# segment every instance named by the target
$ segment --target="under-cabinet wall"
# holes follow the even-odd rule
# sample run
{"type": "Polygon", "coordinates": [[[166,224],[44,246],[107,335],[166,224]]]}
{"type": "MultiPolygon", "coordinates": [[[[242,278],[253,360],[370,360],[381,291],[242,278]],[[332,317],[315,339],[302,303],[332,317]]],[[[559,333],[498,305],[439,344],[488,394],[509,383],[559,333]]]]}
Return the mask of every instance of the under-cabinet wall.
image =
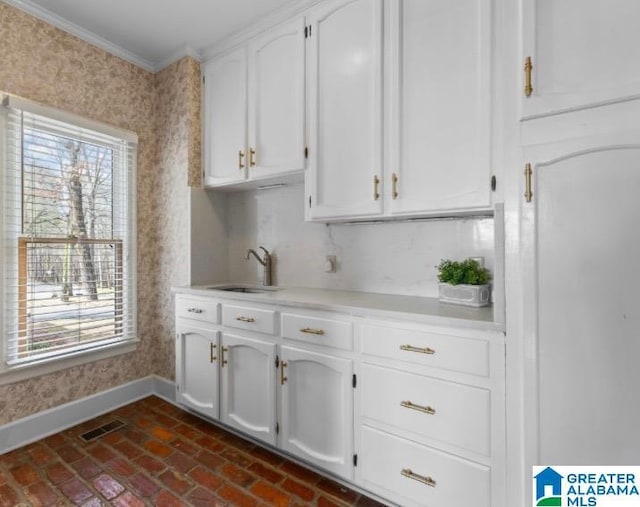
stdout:
{"type": "MultiPolygon", "coordinates": [[[[227,194],[226,220],[227,230],[228,280],[256,283],[261,280],[261,268],[255,260],[245,261],[246,250],[262,245],[274,255],[274,281],[275,285],[351,290],[436,297],[438,292],[435,266],[444,257],[459,258],[470,256],[483,256],[487,267],[494,273],[494,219],[490,217],[406,222],[328,225],[304,221],[304,190],[302,185],[292,185],[283,188],[227,194]],[[326,255],[337,255],[337,273],[324,273],[326,255]]],[[[208,281],[227,281],[213,278],[208,281]]]]}

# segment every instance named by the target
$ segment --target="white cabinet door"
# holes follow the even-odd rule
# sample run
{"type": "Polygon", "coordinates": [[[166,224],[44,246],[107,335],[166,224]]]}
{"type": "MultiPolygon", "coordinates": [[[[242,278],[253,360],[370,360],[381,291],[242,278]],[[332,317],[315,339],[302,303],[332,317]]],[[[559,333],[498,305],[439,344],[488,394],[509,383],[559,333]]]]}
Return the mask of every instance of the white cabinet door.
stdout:
{"type": "Polygon", "coordinates": [[[205,169],[204,186],[212,186],[242,181],[246,179],[247,152],[247,67],[246,48],[241,48],[206,64],[203,72],[204,80],[204,161],[205,169]]]}
{"type": "Polygon", "coordinates": [[[382,213],[382,199],[376,189],[375,178],[382,179],[382,0],[335,0],[323,4],[308,16],[308,36],[309,144],[310,153],[307,180],[307,193],[308,219],[368,216],[382,213]]]}
{"type": "Polygon", "coordinates": [[[275,393],[276,371],[276,345],[268,342],[226,333],[222,336],[221,363],[221,418],[223,422],[253,437],[274,445],[276,441],[275,393]]]}
{"type": "Polygon", "coordinates": [[[310,352],[284,345],[281,349],[280,376],[279,381],[282,389],[281,408],[281,447],[285,450],[340,476],[351,479],[353,475],[352,455],[353,449],[353,412],[352,361],[323,354],[310,352]]]}
{"type": "Polygon", "coordinates": [[[191,407],[197,411],[215,419],[219,417],[218,347],[219,343],[219,333],[204,326],[178,323],[176,333],[176,391],[177,401],[191,407]]]}
{"type": "Polygon", "coordinates": [[[532,164],[534,188],[532,201],[523,203],[522,239],[523,261],[525,280],[525,335],[529,370],[524,374],[533,379],[531,393],[538,389],[537,396],[529,399],[530,412],[528,434],[536,453],[528,458],[534,463],[557,463],[617,465],[632,465],[640,454],[637,430],[640,425],[640,411],[634,386],[640,385],[640,369],[636,366],[640,352],[640,306],[638,302],[640,240],[637,233],[640,214],[640,132],[633,131],[585,141],[579,140],[526,149],[526,153],[532,164]]]}
{"type": "Polygon", "coordinates": [[[488,207],[490,203],[491,183],[490,154],[491,0],[451,0],[444,2],[417,0],[401,0],[391,4],[392,83],[391,96],[393,123],[391,145],[391,166],[384,177],[389,212],[394,215],[488,207]]]}
{"type": "Polygon", "coordinates": [[[272,30],[251,43],[249,47],[249,149],[248,158],[250,179],[258,179],[278,174],[304,169],[304,111],[305,107],[304,78],[305,64],[304,19],[300,18],[272,30]]]}
{"type": "Polygon", "coordinates": [[[523,68],[526,56],[532,59],[532,91],[529,97],[522,91],[522,113],[524,117],[529,117],[598,104],[606,103],[640,95],[640,32],[638,25],[640,14],[640,2],[633,0],[586,1],[580,0],[523,0],[523,68]]]}

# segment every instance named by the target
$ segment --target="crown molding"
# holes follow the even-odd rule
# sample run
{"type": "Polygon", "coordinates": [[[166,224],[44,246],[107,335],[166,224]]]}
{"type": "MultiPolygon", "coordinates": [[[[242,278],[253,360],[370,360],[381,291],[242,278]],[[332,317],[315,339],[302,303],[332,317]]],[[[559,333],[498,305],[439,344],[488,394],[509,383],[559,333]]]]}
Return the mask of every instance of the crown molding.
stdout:
{"type": "Polygon", "coordinates": [[[202,57],[199,51],[187,45],[179,48],[172,52],[165,58],[159,62],[154,65],[154,72],[157,72],[161,70],[175,62],[187,56],[189,56],[200,62],[202,61],[202,57]]]}
{"type": "Polygon", "coordinates": [[[133,53],[62,17],[54,13],[35,4],[29,0],[2,0],[7,4],[19,9],[66,32],[71,34],[90,44],[106,51],[118,57],[144,69],[151,72],[155,72],[156,64],[133,53]]]}
{"type": "Polygon", "coordinates": [[[244,29],[237,31],[217,42],[204,48],[200,51],[201,61],[206,61],[216,57],[240,45],[248,40],[285,21],[303,13],[317,4],[324,2],[326,0],[291,0],[286,4],[263,17],[260,21],[244,29]]]}

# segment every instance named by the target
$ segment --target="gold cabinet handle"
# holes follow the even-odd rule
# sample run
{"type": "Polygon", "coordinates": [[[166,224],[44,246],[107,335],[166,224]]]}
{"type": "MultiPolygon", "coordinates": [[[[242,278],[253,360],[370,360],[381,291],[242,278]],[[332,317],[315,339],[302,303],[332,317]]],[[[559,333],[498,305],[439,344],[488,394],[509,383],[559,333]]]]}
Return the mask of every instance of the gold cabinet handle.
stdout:
{"type": "Polygon", "coordinates": [[[392,197],[393,199],[397,199],[398,195],[398,177],[396,173],[392,173],[392,197]]]}
{"type": "Polygon", "coordinates": [[[210,343],[210,362],[212,363],[217,359],[215,355],[215,351],[217,347],[217,345],[213,343],[210,343]]]}
{"type": "Polygon", "coordinates": [[[435,415],[436,411],[432,407],[428,406],[424,406],[415,404],[408,400],[406,401],[401,401],[400,405],[405,408],[415,410],[430,415],[435,415]]]}
{"type": "Polygon", "coordinates": [[[525,83],[524,92],[526,97],[530,97],[532,93],[533,89],[532,82],[532,69],[533,69],[531,57],[526,57],[525,62],[524,68],[525,74],[525,83]]]}
{"type": "Polygon", "coordinates": [[[244,169],[245,168],[244,159],[245,155],[243,151],[239,149],[238,154],[238,165],[240,170],[244,169]]]}
{"type": "Polygon", "coordinates": [[[189,308],[187,311],[190,313],[194,313],[199,314],[203,313],[203,310],[198,308],[189,308]]]}
{"type": "Polygon", "coordinates": [[[320,329],[315,329],[307,327],[300,329],[300,332],[309,334],[318,335],[323,335],[325,334],[324,330],[320,329]]]}
{"type": "Polygon", "coordinates": [[[221,350],[221,367],[224,367],[224,365],[228,364],[228,360],[225,359],[225,352],[228,352],[228,348],[223,346],[221,350]]]}
{"type": "Polygon", "coordinates": [[[410,469],[406,468],[401,470],[401,475],[410,479],[415,480],[424,484],[430,487],[436,487],[436,481],[428,476],[423,476],[415,473],[410,469]]]}
{"type": "Polygon", "coordinates": [[[288,379],[285,375],[285,369],[287,365],[286,361],[282,360],[280,364],[281,371],[280,372],[280,382],[283,386],[288,379]]]}
{"type": "Polygon", "coordinates": [[[380,180],[378,176],[376,174],[373,179],[374,183],[374,200],[378,200],[380,197],[379,190],[379,186],[380,180]]]}
{"type": "Polygon", "coordinates": [[[435,354],[435,350],[428,347],[417,347],[407,344],[403,345],[400,345],[400,349],[404,351],[407,351],[419,353],[431,355],[435,354]]]}
{"type": "Polygon", "coordinates": [[[245,322],[247,323],[251,323],[255,322],[255,319],[251,317],[247,317],[241,316],[236,318],[237,321],[245,322]]]}
{"type": "Polygon", "coordinates": [[[533,196],[532,189],[532,171],[531,164],[527,163],[525,166],[524,176],[525,174],[525,191],[524,196],[527,203],[531,202],[533,196]]]}
{"type": "Polygon", "coordinates": [[[255,158],[256,153],[255,149],[251,148],[250,147],[249,154],[249,166],[252,167],[256,165],[255,158]]]}

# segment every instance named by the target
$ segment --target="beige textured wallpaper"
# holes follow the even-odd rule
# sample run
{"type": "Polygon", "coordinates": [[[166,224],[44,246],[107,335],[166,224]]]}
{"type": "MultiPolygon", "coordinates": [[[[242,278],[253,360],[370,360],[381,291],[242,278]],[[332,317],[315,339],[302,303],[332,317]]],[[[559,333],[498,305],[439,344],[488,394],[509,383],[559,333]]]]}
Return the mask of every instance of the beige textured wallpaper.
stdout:
{"type": "Polygon", "coordinates": [[[173,273],[187,253],[179,233],[189,214],[189,200],[181,200],[188,192],[187,181],[196,182],[200,172],[199,107],[199,65],[194,59],[186,58],[155,75],[126,62],[4,3],[0,3],[0,90],[136,132],[139,138],[137,190],[138,208],[138,327],[141,343],[135,353],[80,366],[21,382],[0,386],[0,424],[155,373],[168,377],[173,376],[173,350],[166,345],[172,335],[172,315],[167,280],[173,280],[173,273]]]}
{"type": "Polygon", "coordinates": [[[170,291],[171,285],[185,285],[190,283],[189,257],[190,253],[190,207],[191,193],[186,183],[200,185],[200,66],[196,60],[187,57],[170,65],[156,74],[156,88],[158,99],[156,111],[157,162],[158,178],[157,197],[159,201],[157,217],[162,222],[157,229],[159,246],[157,253],[158,312],[162,318],[158,320],[155,345],[157,365],[156,374],[173,379],[174,373],[173,304],[170,291]]]}

